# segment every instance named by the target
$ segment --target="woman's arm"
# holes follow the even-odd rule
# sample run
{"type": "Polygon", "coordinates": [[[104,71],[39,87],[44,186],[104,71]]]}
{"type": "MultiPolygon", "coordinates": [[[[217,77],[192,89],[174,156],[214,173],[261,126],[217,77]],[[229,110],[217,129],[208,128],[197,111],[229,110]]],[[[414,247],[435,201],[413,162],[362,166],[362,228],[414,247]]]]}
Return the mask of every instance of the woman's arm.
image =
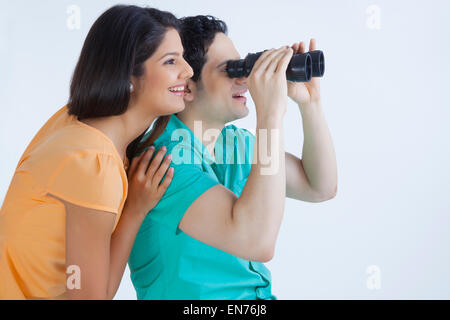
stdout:
{"type": "Polygon", "coordinates": [[[66,209],[66,267],[74,265],[80,269],[80,288],[67,288],[67,299],[112,299],[117,291],[137,233],[145,216],[158,202],[171,182],[173,175],[173,169],[167,171],[172,157],[167,156],[161,165],[166,148],[162,148],[155,157],[148,168],[147,167],[154,149],[150,149],[139,157],[134,159],[128,173],[129,187],[128,197],[116,228],[113,232],[116,215],[110,212],[95,210],[75,205],[62,200],[66,209]],[[160,183],[166,171],[166,178],[160,183]]]}

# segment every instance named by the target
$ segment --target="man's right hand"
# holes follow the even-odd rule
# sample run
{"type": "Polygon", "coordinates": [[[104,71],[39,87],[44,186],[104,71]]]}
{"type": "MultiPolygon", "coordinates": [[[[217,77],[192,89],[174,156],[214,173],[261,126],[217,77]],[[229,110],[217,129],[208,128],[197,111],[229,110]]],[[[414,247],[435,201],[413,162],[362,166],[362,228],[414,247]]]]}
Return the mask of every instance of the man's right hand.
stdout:
{"type": "Polygon", "coordinates": [[[283,46],[276,50],[273,49],[263,52],[255,63],[247,80],[247,84],[250,93],[254,101],[258,118],[267,119],[273,118],[281,120],[286,111],[287,101],[287,88],[286,71],[293,54],[293,48],[283,46]]]}

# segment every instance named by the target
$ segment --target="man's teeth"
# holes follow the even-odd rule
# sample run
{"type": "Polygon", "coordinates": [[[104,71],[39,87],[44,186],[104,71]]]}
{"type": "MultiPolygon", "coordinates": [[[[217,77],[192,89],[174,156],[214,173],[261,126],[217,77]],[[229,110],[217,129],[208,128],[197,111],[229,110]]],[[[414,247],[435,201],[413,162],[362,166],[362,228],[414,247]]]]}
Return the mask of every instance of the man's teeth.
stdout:
{"type": "Polygon", "coordinates": [[[172,91],[177,92],[184,91],[184,87],[176,87],[174,88],[169,88],[169,91],[172,91]]]}

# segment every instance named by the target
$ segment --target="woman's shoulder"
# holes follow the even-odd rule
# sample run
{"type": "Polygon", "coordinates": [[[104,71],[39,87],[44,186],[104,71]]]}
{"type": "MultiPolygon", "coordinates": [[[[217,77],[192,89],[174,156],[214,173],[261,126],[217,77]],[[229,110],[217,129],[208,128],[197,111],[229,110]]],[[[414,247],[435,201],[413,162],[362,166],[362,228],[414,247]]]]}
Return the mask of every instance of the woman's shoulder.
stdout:
{"type": "Polygon", "coordinates": [[[48,160],[53,159],[65,158],[69,156],[87,152],[92,153],[107,154],[113,157],[120,158],[111,140],[100,131],[77,120],[75,116],[67,114],[67,105],[56,112],[44,125],[37,133],[26,149],[19,162],[19,165],[27,159],[32,158],[37,159],[42,158],[48,160]]]}
{"type": "Polygon", "coordinates": [[[74,173],[73,177],[80,179],[94,174],[100,171],[104,175],[124,176],[124,172],[123,163],[112,141],[98,130],[81,123],[62,114],[60,109],[44,126],[38,133],[26,150],[22,156],[17,166],[16,171],[29,173],[42,182],[47,181],[57,172],[62,170],[74,173]]]}

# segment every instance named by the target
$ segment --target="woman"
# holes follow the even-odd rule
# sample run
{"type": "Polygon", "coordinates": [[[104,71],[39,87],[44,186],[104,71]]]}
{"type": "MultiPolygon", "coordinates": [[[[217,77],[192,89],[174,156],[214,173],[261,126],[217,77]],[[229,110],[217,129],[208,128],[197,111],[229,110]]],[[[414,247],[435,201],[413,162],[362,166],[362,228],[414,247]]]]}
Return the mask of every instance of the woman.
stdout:
{"type": "Polygon", "coordinates": [[[128,170],[129,155],[156,117],[182,111],[184,107],[183,96],[176,92],[192,75],[192,70],[182,57],[183,49],[178,32],[178,21],[172,14],[154,9],[131,6],[115,6],[103,13],[93,25],[86,39],[72,79],[69,103],[50,118],[33,139],[20,159],[0,212],[0,299],[48,299],[57,298],[80,299],[111,299],[117,290],[136,234],[145,216],[157,203],[167,188],[174,174],[173,170],[167,170],[171,161],[170,154],[164,158],[165,148],[159,150],[149,165],[155,149],[150,149],[133,159],[128,170]]]}

